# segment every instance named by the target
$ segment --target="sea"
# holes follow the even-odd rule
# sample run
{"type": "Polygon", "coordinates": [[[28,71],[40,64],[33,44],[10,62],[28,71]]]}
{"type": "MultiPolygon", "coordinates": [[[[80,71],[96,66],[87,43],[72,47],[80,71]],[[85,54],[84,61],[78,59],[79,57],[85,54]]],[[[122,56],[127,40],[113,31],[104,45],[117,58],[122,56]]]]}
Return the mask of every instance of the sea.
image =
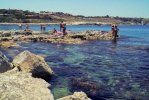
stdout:
{"type": "MultiPolygon", "coordinates": [[[[0,48],[1,51],[8,57],[11,62],[15,56],[24,50],[28,50],[33,53],[40,55],[44,55],[45,60],[48,64],[54,71],[56,74],[47,81],[51,84],[51,90],[54,95],[55,99],[65,96],[73,94],[73,92],[78,91],[82,91],[86,93],[92,100],[149,100],[149,25],[119,25],[119,37],[116,41],[106,40],[96,40],[87,42],[83,44],[66,44],[50,43],[36,42],[24,43],[18,42],[20,45],[20,47],[16,47],[5,49],[0,48]]],[[[94,25],[67,25],[67,30],[74,32],[78,32],[88,30],[93,30],[110,31],[112,26],[106,25],[100,25],[102,26],[94,25]]],[[[10,25],[0,25],[0,30],[18,30],[18,25],[10,25]]],[[[46,30],[47,32],[55,28],[59,30],[59,25],[47,25],[46,30]]],[[[40,25],[30,25],[30,30],[40,31],[40,25]]],[[[23,25],[24,30],[26,25],[23,25]]]]}

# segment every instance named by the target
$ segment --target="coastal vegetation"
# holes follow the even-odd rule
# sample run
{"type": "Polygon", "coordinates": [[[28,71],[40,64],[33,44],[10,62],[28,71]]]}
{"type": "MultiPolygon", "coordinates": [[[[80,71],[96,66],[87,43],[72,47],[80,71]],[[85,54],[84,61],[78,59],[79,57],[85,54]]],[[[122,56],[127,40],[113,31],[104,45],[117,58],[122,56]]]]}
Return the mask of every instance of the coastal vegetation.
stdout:
{"type": "Polygon", "coordinates": [[[0,22],[3,23],[59,23],[60,21],[64,21],[68,23],[73,24],[73,23],[77,24],[77,22],[84,24],[107,24],[111,23],[122,24],[149,24],[149,19],[145,18],[133,18],[123,17],[115,16],[115,17],[107,15],[103,16],[90,16],[76,15],[72,15],[67,13],[59,12],[53,12],[45,11],[35,12],[26,10],[26,11],[14,9],[0,9],[0,22]]]}

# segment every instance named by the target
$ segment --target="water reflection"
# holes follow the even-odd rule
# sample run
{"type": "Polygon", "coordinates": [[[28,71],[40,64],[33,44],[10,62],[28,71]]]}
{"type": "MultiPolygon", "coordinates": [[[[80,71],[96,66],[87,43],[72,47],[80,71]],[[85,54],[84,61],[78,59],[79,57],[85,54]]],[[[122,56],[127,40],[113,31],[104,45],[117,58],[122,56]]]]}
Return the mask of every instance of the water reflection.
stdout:
{"type": "Polygon", "coordinates": [[[118,40],[119,39],[115,39],[111,40],[112,42],[112,48],[111,46],[112,52],[115,52],[116,54],[117,48],[118,42],[117,44],[118,40]]]}

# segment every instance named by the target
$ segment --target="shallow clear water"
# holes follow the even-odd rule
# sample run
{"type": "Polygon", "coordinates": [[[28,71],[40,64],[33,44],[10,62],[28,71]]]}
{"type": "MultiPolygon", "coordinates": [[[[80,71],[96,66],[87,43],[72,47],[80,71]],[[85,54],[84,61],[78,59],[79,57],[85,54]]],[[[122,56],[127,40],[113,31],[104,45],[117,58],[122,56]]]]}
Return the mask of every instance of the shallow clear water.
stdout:
{"type": "MultiPolygon", "coordinates": [[[[74,89],[71,84],[71,78],[82,79],[87,79],[92,82],[98,85],[102,84],[107,91],[101,91],[104,95],[96,95],[101,96],[102,100],[110,100],[112,98],[115,100],[149,100],[149,26],[143,26],[135,25],[133,26],[119,26],[120,32],[120,38],[116,41],[91,41],[84,44],[78,45],[59,44],[43,43],[39,42],[33,43],[25,43],[27,44],[20,43],[21,47],[15,48],[5,49],[1,49],[7,56],[11,60],[19,53],[24,50],[28,50],[36,54],[45,55],[45,60],[52,68],[55,71],[56,75],[49,81],[52,85],[52,91],[57,99],[58,98],[70,94],[74,91],[80,90],[76,88],[74,89]],[[109,94],[110,96],[105,97],[109,94]]],[[[80,25],[82,26],[67,26],[67,30],[68,29],[72,31],[91,30],[89,29],[96,30],[102,30],[109,31],[111,26],[80,25]]],[[[0,29],[17,29],[17,26],[11,26],[13,25],[8,26],[0,25],[0,29]],[[6,27],[8,28],[3,28],[6,27]]],[[[40,27],[33,24],[32,29],[39,30],[40,27]]],[[[51,29],[54,27],[58,28],[58,26],[49,26],[47,29],[51,29]]],[[[91,98],[95,100],[100,100],[93,97],[91,98]]],[[[88,91],[83,91],[86,92],[88,91]]]]}

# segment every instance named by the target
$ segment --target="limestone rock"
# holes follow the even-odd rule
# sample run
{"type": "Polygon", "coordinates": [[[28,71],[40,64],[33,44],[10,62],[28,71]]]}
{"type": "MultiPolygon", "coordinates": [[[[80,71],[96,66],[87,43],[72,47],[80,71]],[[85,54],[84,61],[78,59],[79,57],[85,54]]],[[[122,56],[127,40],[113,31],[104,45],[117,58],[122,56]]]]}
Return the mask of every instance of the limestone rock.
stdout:
{"type": "Polygon", "coordinates": [[[99,31],[91,30],[87,30],[89,31],[83,31],[76,34],[84,36],[82,37],[85,38],[87,40],[112,40],[113,38],[113,37],[111,32],[99,31]]]}
{"type": "Polygon", "coordinates": [[[31,72],[34,77],[47,78],[53,74],[53,71],[52,70],[44,60],[44,58],[40,56],[34,54],[28,51],[23,51],[25,52],[22,52],[16,56],[13,60],[13,62],[12,62],[14,66],[18,67],[21,71],[30,72],[31,72]]]}
{"type": "Polygon", "coordinates": [[[96,40],[113,40],[113,37],[111,32],[102,31],[90,30],[86,30],[88,31],[74,32],[68,32],[68,34],[64,35],[54,34],[50,32],[46,32],[46,33],[38,31],[14,31],[8,32],[11,34],[5,34],[4,37],[1,37],[3,32],[3,30],[1,34],[0,32],[0,40],[3,41],[7,41],[5,40],[10,41],[8,40],[17,41],[28,41],[39,42],[37,41],[44,42],[58,43],[73,44],[81,44],[87,42],[85,41],[96,40]]]}
{"type": "Polygon", "coordinates": [[[91,99],[87,97],[87,95],[83,92],[74,92],[74,94],[69,96],[67,96],[56,100],[91,100],[91,99]]]}
{"type": "Polygon", "coordinates": [[[31,75],[31,73],[19,72],[16,67],[15,69],[9,71],[4,73],[0,74],[0,100],[54,100],[50,90],[48,89],[50,86],[50,84],[49,84],[45,81],[41,79],[35,78],[34,79],[31,75]]]}
{"type": "Polygon", "coordinates": [[[0,73],[6,72],[8,70],[12,69],[12,65],[11,64],[8,60],[5,55],[4,56],[2,52],[0,52],[0,73]]]}
{"type": "Polygon", "coordinates": [[[3,48],[7,48],[20,46],[18,44],[13,42],[14,41],[7,41],[3,42],[0,42],[0,47],[3,48]]]}
{"type": "Polygon", "coordinates": [[[4,37],[8,37],[11,36],[11,31],[3,31],[0,35],[0,36],[4,37]]]}

